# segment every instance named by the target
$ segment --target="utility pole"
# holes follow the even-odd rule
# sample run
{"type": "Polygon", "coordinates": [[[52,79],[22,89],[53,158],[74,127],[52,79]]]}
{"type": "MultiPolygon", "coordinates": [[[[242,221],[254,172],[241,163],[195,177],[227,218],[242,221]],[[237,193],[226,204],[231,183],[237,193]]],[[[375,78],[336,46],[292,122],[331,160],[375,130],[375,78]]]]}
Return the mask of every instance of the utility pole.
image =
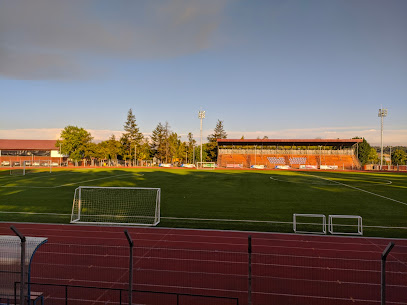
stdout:
{"type": "Polygon", "coordinates": [[[134,165],[135,166],[137,166],[136,150],[136,143],[134,147],[135,152],[134,165]]]}
{"type": "Polygon", "coordinates": [[[392,166],[391,153],[392,146],[390,146],[390,166],[392,166]]]}
{"type": "Polygon", "coordinates": [[[200,153],[200,162],[203,162],[202,151],[203,153],[202,146],[202,121],[205,117],[205,111],[200,110],[198,114],[198,118],[200,119],[200,144],[201,148],[200,153]]]}
{"type": "Polygon", "coordinates": [[[382,170],[383,162],[383,118],[386,117],[388,112],[387,109],[380,108],[382,109],[379,109],[378,117],[382,118],[381,119],[381,155],[380,160],[381,158],[380,165],[380,170],[382,170]]]}

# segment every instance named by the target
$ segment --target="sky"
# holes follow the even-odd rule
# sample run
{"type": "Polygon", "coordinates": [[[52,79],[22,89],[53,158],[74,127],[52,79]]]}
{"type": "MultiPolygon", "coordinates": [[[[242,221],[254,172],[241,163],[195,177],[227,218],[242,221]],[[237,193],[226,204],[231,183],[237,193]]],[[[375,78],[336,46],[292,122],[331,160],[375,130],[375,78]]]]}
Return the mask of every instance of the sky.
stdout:
{"type": "Polygon", "coordinates": [[[199,111],[204,109],[203,134],[205,138],[212,133],[218,120],[222,121],[229,138],[303,139],[327,139],[363,137],[372,145],[380,145],[381,126],[377,111],[382,107],[388,109],[388,116],[384,118],[384,145],[407,145],[407,1],[403,0],[190,0],[12,0],[0,0],[0,139],[57,139],[65,126],[72,125],[86,128],[96,141],[107,140],[111,134],[121,135],[128,111],[132,109],[141,132],[149,136],[159,122],[168,124],[184,140],[190,131],[198,141],[200,133],[199,111]]]}

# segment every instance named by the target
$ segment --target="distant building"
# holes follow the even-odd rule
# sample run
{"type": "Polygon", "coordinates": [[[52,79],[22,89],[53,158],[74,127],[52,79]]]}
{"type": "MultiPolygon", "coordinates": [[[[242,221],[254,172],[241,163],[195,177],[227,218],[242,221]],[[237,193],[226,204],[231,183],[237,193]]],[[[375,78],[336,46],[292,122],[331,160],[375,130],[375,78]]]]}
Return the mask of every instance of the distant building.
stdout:
{"type": "Polygon", "coordinates": [[[59,163],[66,161],[67,157],[59,155],[59,149],[56,145],[57,140],[24,140],[4,139],[0,139],[0,164],[4,166],[10,166],[17,162],[18,163],[22,164],[23,161],[50,161],[59,163]]]}

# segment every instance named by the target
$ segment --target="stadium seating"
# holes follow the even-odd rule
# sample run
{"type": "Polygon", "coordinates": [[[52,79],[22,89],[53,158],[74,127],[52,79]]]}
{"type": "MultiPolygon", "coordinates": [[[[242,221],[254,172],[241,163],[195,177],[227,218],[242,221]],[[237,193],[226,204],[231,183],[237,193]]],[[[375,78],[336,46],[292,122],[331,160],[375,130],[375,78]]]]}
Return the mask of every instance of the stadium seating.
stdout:
{"type": "Polygon", "coordinates": [[[289,161],[291,165],[298,164],[298,165],[303,164],[307,164],[307,157],[291,157],[290,156],[289,161]]]}
{"type": "Polygon", "coordinates": [[[274,168],[279,165],[288,165],[292,168],[300,168],[300,165],[309,165],[316,166],[318,169],[321,165],[338,166],[339,169],[353,169],[360,168],[360,164],[356,156],[352,155],[338,154],[289,154],[285,155],[281,154],[241,154],[220,154],[218,159],[220,167],[237,167],[237,165],[241,165],[241,167],[248,168],[253,165],[263,165],[267,168],[274,168]]]}

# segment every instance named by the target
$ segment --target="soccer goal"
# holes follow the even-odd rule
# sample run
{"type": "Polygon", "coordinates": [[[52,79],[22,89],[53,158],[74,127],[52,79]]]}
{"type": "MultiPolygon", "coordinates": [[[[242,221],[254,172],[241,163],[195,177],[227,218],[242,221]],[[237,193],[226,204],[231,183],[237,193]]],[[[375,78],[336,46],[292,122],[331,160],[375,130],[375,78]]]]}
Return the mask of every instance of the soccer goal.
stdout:
{"type": "Polygon", "coordinates": [[[52,173],[52,161],[50,160],[42,160],[40,161],[32,161],[34,162],[28,161],[26,161],[22,164],[24,164],[25,174],[37,173],[42,172],[42,173],[47,172],[52,173]]]}
{"type": "MultiPolygon", "coordinates": [[[[13,167],[10,168],[10,175],[24,175],[35,172],[38,172],[39,162],[35,162],[24,160],[26,161],[18,162],[14,162],[13,167]]],[[[43,167],[45,166],[49,168],[49,172],[51,173],[52,172],[51,165],[51,161],[43,161],[43,167]]]]}
{"type": "Polygon", "coordinates": [[[213,169],[213,171],[216,167],[216,163],[214,162],[197,162],[196,164],[196,168],[199,169],[213,169]]]}
{"type": "Polygon", "coordinates": [[[335,234],[348,235],[363,235],[362,217],[357,215],[328,215],[328,229],[329,233],[335,235],[335,234]],[[334,222],[335,219],[335,224],[334,222]]]}
{"type": "Polygon", "coordinates": [[[26,162],[22,162],[22,164],[15,162],[11,168],[10,166],[10,175],[19,176],[24,175],[26,174],[25,163],[26,162]]]}
{"type": "Polygon", "coordinates": [[[327,234],[326,227],[326,216],[322,214],[293,214],[293,229],[295,233],[299,233],[322,234],[327,234]]]}
{"type": "Polygon", "coordinates": [[[80,186],[75,190],[71,218],[71,223],[92,224],[134,225],[155,226],[160,222],[160,188],[121,187],[106,187],[80,186]]]}

